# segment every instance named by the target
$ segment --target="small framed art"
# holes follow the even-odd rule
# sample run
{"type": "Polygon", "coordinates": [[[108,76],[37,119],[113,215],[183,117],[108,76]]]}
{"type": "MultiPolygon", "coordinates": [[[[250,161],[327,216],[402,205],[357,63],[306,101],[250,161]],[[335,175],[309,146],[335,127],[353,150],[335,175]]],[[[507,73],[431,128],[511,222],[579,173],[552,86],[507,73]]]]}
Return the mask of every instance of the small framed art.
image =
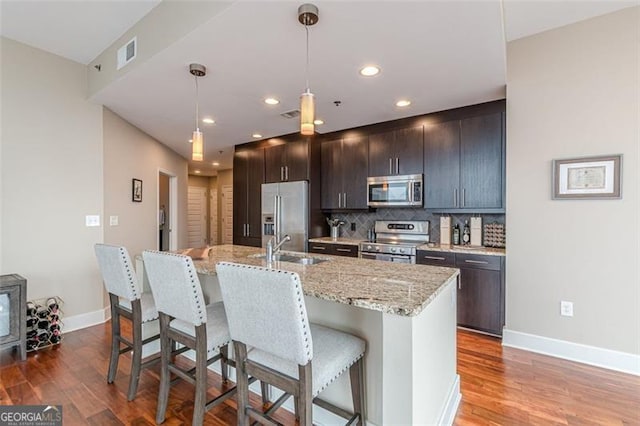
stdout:
{"type": "Polygon", "coordinates": [[[622,155],[604,156],[553,160],[553,184],[552,199],[621,199],[621,169],[622,155]]]}

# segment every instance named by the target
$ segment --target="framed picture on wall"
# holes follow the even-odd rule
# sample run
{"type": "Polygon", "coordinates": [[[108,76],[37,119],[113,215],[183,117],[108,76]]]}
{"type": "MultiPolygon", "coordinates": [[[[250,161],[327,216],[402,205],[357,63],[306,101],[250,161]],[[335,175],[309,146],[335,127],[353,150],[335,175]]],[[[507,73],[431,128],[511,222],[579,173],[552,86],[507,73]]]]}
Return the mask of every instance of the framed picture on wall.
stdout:
{"type": "Polygon", "coordinates": [[[132,179],[132,201],[135,202],[142,202],[142,187],[143,181],[138,179],[133,178],[135,179],[132,179]]]}
{"type": "Polygon", "coordinates": [[[606,156],[553,160],[553,199],[621,199],[621,165],[622,155],[611,155],[606,156]]]}

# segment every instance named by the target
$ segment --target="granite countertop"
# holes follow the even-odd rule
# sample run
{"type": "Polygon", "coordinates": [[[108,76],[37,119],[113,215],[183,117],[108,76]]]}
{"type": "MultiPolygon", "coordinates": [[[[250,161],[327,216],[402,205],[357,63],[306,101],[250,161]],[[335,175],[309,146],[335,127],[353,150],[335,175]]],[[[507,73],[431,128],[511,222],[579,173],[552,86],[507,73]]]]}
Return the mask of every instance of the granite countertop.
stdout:
{"type": "Polygon", "coordinates": [[[366,241],[362,239],[348,238],[340,238],[334,239],[331,237],[320,237],[318,238],[312,238],[308,240],[309,242],[322,243],[338,244],[351,245],[358,246],[360,242],[366,241]]]}
{"type": "Polygon", "coordinates": [[[506,256],[506,248],[498,248],[478,246],[449,245],[443,245],[436,243],[429,243],[417,247],[418,250],[423,250],[447,252],[471,254],[487,255],[502,256],[506,256]]]}
{"type": "MultiPolygon", "coordinates": [[[[454,281],[459,274],[459,269],[434,266],[403,264],[347,257],[298,253],[302,256],[326,258],[328,261],[312,265],[304,265],[288,262],[273,262],[271,267],[279,269],[299,273],[305,295],[372,310],[409,317],[418,315],[441,291],[448,282],[454,281]]],[[[234,245],[211,246],[207,260],[194,260],[197,271],[202,274],[215,275],[215,266],[217,262],[223,261],[260,266],[267,266],[264,258],[250,257],[264,253],[264,249],[234,245]]]]}

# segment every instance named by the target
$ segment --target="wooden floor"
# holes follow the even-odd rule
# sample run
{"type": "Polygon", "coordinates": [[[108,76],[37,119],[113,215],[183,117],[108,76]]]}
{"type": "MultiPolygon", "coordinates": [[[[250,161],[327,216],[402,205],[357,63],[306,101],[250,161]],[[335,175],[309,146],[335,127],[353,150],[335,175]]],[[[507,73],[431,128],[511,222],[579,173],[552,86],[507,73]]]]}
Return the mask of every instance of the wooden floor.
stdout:
{"type": "MultiPolygon", "coordinates": [[[[501,346],[498,339],[463,331],[458,331],[458,371],[460,375],[463,398],[455,421],[455,425],[580,424],[621,425],[640,425],[640,377],[623,374],[501,346]]],[[[111,386],[106,383],[109,347],[109,325],[105,324],[66,334],[61,345],[30,354],[26,362],[18,361],[15,351],[7,350],[0,353],[0,404],[34,404],[63,405],[64,424],[120,425],[118,424],[153,425],[159,376],[157,366],[143,371],[137,397],[132,403],[126,400],[130,363],[128,357],[122,357],[116,382],[111,386]]],[[[181,382],[171,388],[166,425],[190,424],[192,413],[193,386],[181,382]]],[[[206,425],[227,425],[236,423],[235,399],[206,413],[206,425]]],[[[285,424],[295,424],[292,414],[280,409],[276,418],[285,424]]],[[[210,384],[219,388],[220,378],[212,372],[209,376],[210,384]]],[[[257,397],[251,401],[257,408],[260,404],[257,397]]]]}

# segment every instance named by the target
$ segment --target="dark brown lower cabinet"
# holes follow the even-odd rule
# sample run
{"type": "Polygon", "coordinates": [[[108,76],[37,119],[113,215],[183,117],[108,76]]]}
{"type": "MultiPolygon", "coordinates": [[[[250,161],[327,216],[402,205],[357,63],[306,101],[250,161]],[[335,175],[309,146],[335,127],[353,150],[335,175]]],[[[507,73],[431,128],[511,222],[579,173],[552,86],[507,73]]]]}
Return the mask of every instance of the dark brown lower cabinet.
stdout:
{"type": "Polygon", "coordinates": [[[324,243],[320,243],[308,242],[308,251],[312,253],[316,253],[321,254],[342,256],[351,257],[358,257],[358,246],[354,245],[342,244],[324,243]]]}
{"type": "Polygon", "coordinates": [[[504,285],[504,256],[492,256],[462,253],[456,253],[433,251],[417,251],[417,263],[438,266],[457,267],[461,270],[457,294],[457,322],[459,326],[480,331],[501,337],[505,319],[504,302],[505,298],[504,285]]]}

